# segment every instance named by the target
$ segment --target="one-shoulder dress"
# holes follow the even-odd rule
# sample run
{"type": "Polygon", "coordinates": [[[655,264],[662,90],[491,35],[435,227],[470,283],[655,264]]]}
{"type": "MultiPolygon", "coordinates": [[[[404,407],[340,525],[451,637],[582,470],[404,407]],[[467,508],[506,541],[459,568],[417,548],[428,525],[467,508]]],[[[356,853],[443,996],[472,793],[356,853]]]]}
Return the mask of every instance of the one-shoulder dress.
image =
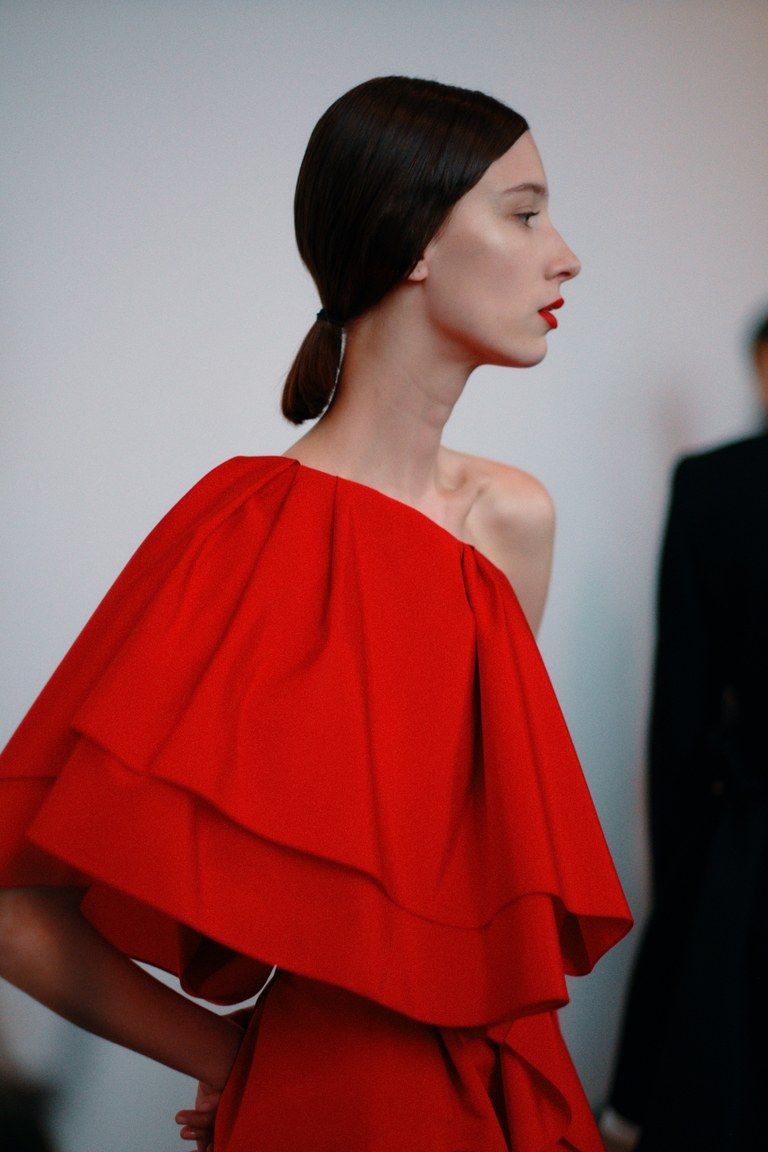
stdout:
{"type": "Polygon", "coordinates": [[[81,885],[84,916],[124,954],[174,973],[187,993],[217,1005],[237,1005],[261,991],[222,1094],[213,1134],[215,1152],[600,1152],[603,1144],[559,1028],[557,1010],[568,1001],[565,975],[586,974],[634,923],[550,679],[509,580],[488,558],[416,509],[367,485],[312,468],[288,456],[230,458],[203,477],[171,508],[134,553],[32,705],[0,757],[0,885],[81,885]]]}

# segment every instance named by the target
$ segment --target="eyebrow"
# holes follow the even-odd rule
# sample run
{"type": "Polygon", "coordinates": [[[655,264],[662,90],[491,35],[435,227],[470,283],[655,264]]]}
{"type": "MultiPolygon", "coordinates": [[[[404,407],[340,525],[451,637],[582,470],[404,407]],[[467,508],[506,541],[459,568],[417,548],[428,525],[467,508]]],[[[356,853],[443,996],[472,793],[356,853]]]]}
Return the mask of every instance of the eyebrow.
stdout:
{"type": "Polygon", "coordinates": [[[516,193],[527,192],[531,192],[546,199],[548,196],[548,190],[546,186],[542,184],[533,182],[528,182],[504,189],[500,194],[502,196],[516,193]]]}

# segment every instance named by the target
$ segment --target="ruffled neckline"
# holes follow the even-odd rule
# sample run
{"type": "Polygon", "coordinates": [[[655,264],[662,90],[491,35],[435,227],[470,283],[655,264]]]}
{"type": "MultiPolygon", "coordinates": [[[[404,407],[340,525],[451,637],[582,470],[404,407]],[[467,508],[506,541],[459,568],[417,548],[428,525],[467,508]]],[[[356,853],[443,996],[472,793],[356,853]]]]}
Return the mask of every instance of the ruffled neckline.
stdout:
{"type": "Polygon", "coordinates": [[[471,542],[463,540],[431,517],[411,504],[363,482],[308,465],[294,457],[267,454],[256,456],[242,456],[238,459],[257,461],[277,461],[284,460],[297,467],[297,471],[331,481],[363,496],[383,501],[417,518],[416,522],[422,522],[426,529],[436,531],[443,539],[447,538],[456,547],[459,558],[467,548],[489,566],[515,591],[508,576],[490,557],[471,542]]]}

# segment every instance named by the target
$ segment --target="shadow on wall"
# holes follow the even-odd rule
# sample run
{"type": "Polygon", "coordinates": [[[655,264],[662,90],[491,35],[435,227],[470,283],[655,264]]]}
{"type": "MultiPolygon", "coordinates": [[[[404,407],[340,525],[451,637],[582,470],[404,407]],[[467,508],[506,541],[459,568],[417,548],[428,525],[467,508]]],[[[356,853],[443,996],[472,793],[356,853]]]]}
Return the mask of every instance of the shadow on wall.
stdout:
{"type": "Polygon", "coordinates": [[[0,1152],[56,1152],[49,1133],[50,1122],[57,1095],[56,1090],[52,1086],[30,1078],[19,1070],[9,1054],[4,1034],[0,1032],[0,1152]]]}
{"type": "Polygon", "coordinates": [[[0,1070],[0,1146],[4,1152],[56,1152],[47,1130],[47,1120],[52,1104],[52,1091],[23,1079],[6,1067],[0,1070]]]}

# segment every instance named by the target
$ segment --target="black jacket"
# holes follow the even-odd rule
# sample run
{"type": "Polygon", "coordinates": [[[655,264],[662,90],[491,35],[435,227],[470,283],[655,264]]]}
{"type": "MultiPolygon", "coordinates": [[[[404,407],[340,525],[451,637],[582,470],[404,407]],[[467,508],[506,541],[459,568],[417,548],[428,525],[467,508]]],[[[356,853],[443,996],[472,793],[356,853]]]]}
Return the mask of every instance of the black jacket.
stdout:
{"type": "Polygon", "coordinates": [[[619,1112],[643,1126],[638,1152],[737,1152],[768,1145],[757,1104],[767,1081],[763,979],[768,975],[768,660],[768,435],[763,434],[682,459],[675,468],[659,571],[657,633],[649,740],[648,779],[653,900],[630,984],[610,1101],[619,1112]]]}

